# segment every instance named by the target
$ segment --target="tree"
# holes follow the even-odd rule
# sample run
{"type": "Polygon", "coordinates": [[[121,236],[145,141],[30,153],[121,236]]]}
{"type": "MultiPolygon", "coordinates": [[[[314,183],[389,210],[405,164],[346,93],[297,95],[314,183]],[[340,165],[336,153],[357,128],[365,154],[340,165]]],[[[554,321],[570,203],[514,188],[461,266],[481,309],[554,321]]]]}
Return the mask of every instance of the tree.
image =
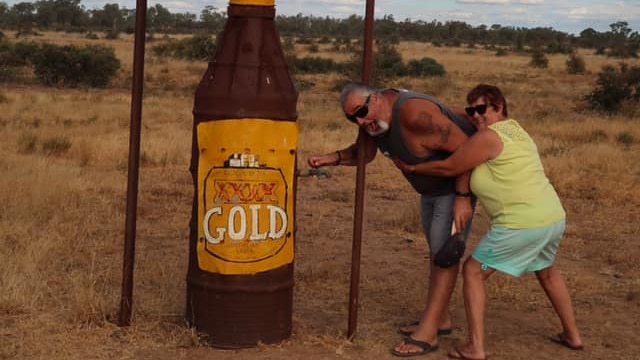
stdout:
{"type": "Polygon", "coordinates": [[[204,26],[207,31],[211,33],[219,33],[222,29],[225,22],[225,18],[223,14],[216,8],[210,5],[206,5],[201,12],[200,16],[200,20],[204,26]]]}
{"type": "Polygon", "coordinates": [[[172,22],[173,18],[169,10],[160,4],[156,4],[155,6],[151,7],[147,10],[147,20],[149,29],[158,32],[165,32],[169,31],[172,26],[172,22]]]}
{"type": "Polygon", "coordinates": [[[584,98],[592,109],[612,114],[618,112],[627,103],[629,109],[639,109],[638,104],[640,104],[640,67],[636,66],[630,66],[622,62],[617,69],[609,64],[602,67],[602,71],[598,75],[597,86],[593,91],[584,98]]]}
{"type": "Polygon", "coordinates": [[[35,18],[35,6],[31,3],[25,2],[21,2],[16,4],[11,7],[11,11],[13,15],[14,24],[13,25],[17,27],[19,31],[24,32],[30,32],[34,22],[35,18]]]}
{"type": "Polygon", "coordinates": [[[115,32],[121,30],[123,26],[124,22],[123,15],[120,9],[118,4],[105,4],[102,9],[92,10],[91,13],[91,24],[98,27],[102,29],[109,29],[115,32]]]}
{"type": "Polygon", "coordinates": [[[637,53],[640,46],[640,42],[635,40],[638,36],[637,32],[632,34],[632,30],[628,27],[628,23],[625,21],[620,21],[609,25],[612,31],[608,32],[609,47],[610,49],[608,53],[609,56],[622,58],[633,57],[638,57],[637,53]]]}
{"type": "Polygon", "coordinates": [[[63,28],[77,28],[87,25],[88,16],[85,12],[84,9],[80,4],[80,0],[40,0],[35,3],[36,14],[35,19],[37,24],[42,27],[48,28],[53,26],[63,28]]]}

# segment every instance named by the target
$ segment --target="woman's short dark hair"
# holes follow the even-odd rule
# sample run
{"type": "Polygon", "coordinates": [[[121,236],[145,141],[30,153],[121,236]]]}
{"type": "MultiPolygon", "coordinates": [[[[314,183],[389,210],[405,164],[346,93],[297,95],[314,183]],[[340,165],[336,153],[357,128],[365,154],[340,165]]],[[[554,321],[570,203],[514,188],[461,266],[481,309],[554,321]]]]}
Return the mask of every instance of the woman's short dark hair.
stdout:
{"type": "Polygon", "coordinates": [[[484,98],[487,102],[495,107],[495,105],[502,105],[502,114],[506,117],[508,116],[507,103],[505,98],[503,94],[499,88],[495,86],[491,85],[483,84],[479,84],[469,91],[467,95],[467,103],[470,104],[474,102],[480,98],[484,98]]]}

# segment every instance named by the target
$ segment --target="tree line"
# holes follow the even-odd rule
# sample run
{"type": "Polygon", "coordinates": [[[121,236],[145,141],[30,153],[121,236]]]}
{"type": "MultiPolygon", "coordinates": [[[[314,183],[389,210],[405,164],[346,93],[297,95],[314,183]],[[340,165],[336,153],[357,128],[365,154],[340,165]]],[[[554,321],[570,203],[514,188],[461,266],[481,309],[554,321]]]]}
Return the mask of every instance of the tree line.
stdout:
{"type": "MultiPolygon", "coordinates": [[[[567,53],[576,47],[589,48],[618,57],[636,57],[640,48],[640,34],[630,28],[627,22],[619,21],[610,25],[610,30],[602,32],[590,28],[584,29],[578,36],[545,27],[531,28],[504,26],[498,24],[473,26],[461,21],[413,21],[409,19],[397,22],[392,15],[385,15],[374,22],[374,38],[392,42],[407,41],[431,42],[437,45],[450,46],[471,45],[500,46],[518,50],[525,48],[541,48],[550,53],[567,53]]],[[[20,34],[29,33],[37,29],[76,32],[102,31],[112,33],[133,33],[135,26],[135,9],[128,9],[115,3],[106,4],[100,9],[85,9],[80,0],[39,0],[35,2],[20,2],[10,6],[5,2],[0,2],[0,28],[15,30],[20,34]]],[[[159,3],[147,8],[147,32],[152,33],[180,33],[195,34],[202,33],[214,35],[221,31],[226,21],[225,9],[219,9],[212,6],[205,6],[198,15],[191,13],[173,13],[159,3]]],[[[293,16],[277,15],[276,21],[280,34],[285,37],[338,38],[358,39],[363,35],[364,18],[356,14],[343,19],[298,14],[293,16]]]]}

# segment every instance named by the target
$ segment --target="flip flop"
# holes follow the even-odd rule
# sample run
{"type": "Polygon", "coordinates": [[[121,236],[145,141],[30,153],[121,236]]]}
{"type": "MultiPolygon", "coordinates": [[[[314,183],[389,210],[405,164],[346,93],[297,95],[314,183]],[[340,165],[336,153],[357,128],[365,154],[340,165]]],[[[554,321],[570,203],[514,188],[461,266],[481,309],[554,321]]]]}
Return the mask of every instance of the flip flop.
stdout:
{"type": "Polygon", "coordinates": [[[452,359],[471,360],[486,360],[489,358],[487,357],[477,359],[475,358],[470,358],[464,355],[458,348],[455,348],[453,349],[454,353],[449,353],[448,352],[447,357],[452,359]]]}
{"type": "Polygon", "coordinates": [[[437,345],[432,345],[426,342],[417,340],[413,338],[409,336],[403,340],[405,344],[417,346],[422,350],[414,352],[401,352],[396,350],[395,348],[391,349],[391,354],[398,357],[411,357],[423,355],[437,350],[440,347],[437,345]]]}
{"type": "MultiPolygon", "coordinates": [[[[401,329],[404,327],[411,326],[415,326],[419,325],[419,321],[418,321],[411,323],[400,326],[397,330],[397,332],[401,335],[405,336],[409,336],[413,334],[414,333],[409,331],[401,329]]],[[[452,328],[447,328],[449,329],[438,329],[437,334],[437,335],[441,336],[442,335],[448,335],[452,334],[452,328]]]]}
{"type": "Polygon", "coordinates": [[[549,340],[555,343],[570,349],[573,350],[583,350],[585,346],[581,345],[574,345],[572,344],[565,338],[564,333],[558,333],[557,335],[549,337],[549,340]]]}

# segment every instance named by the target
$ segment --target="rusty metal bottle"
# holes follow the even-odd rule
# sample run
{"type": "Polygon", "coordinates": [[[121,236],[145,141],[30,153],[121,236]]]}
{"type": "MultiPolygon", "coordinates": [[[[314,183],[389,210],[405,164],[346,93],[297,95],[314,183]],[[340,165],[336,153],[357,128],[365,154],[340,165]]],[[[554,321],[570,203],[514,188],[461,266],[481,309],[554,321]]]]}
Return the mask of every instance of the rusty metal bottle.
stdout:
{"type": "Polygon", "coordinates": [[[218,38],[216,53],[196,90],[193,110],[194,118],[192,157],[190,168],[195,188],[190,226],[190,237],[186,316],[187,321],[207,336],[211,345],[223,348],[238,348],[256,346],[259,342],[274,343],[288,338],[291,333],[295,220],[295,178],[298,134],[296,105],[298,95],[289,71],[275,25],[275,5],[273,0],[230,0],[225,28],[218,38]]]}

